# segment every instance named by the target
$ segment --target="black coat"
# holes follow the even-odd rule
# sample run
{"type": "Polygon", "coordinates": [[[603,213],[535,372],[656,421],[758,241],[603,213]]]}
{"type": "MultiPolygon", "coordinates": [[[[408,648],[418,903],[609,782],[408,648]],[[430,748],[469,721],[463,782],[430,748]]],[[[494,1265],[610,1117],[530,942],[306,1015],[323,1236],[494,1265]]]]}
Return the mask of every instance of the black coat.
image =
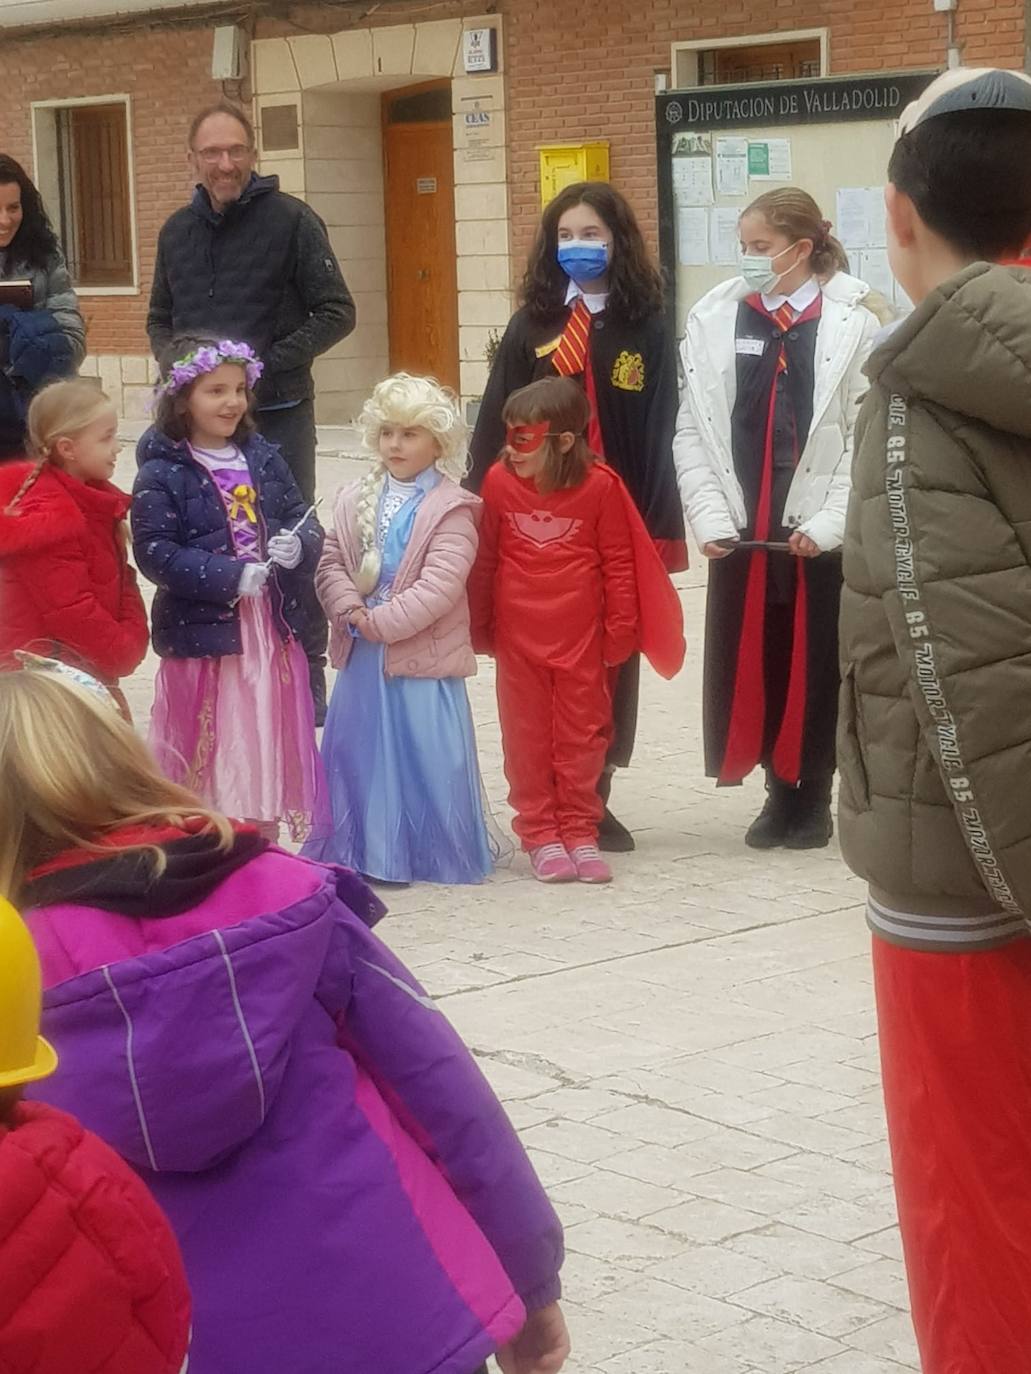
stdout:
{"type": "MultiPolygon", "coordinates": [[[[676,352],[663,315],[656,314],[639,323],[621,323],[604,312],[593,317],[589,351],[596,385],[598,417],[607,461],[621,475],[653,539],[681,547],[680,567],[686,566],[683,516],[672,457],[678,402],[676,352]]],[[[468,484],[476,491],[505,443],[505,428],[500,415],[510,393],[540,378],[556,375],[551,359],[570,312],[566,308],[552,321],[537,321],[524,306],[512,317],[495,358],[471,443],[472,465],[468,484]]]]}
{"type": "Polygon", "coordinates": [[[315,358],[354,330],[356,310],[320,218],[302,202],[278,190],[278,178],[254,176],[239,199],[220,214],[214,211],[206,192],[199,186],[190,205],[172,214],[160,232],[147,324],[152,349],[158,357],[175,335],[197,333],[248,342],[266,364],[257,389],[258,407],[307,399],[314,394],[310,367],[315,358]]]}
{"type": "MultiPolygon", "coordinates": [[[[163,657],[218,657],[241,652],[240,616],[236,603],[245,561],[235,556],[225,503],[213,479],[191,455],[186,442],[175,443],[153,428],[140,439],[137,451],[139,471],[134,485],[131,518],[135,561],[143,575],[158,587],[151,612],[154,650],[163,657]]],[[[295,526],[305,511],[305,502],[278,448],[254,434],[242,447],[257,495],[264,540],[295,526]]],[[[294,571],[274,567],[270,581],[273,612],[280,635],[300,635],[306,623],[301,594],[306,582],[311,583],[322,549],[323,531],[313,514],[298,531],[305,553],[294,571]]]]}

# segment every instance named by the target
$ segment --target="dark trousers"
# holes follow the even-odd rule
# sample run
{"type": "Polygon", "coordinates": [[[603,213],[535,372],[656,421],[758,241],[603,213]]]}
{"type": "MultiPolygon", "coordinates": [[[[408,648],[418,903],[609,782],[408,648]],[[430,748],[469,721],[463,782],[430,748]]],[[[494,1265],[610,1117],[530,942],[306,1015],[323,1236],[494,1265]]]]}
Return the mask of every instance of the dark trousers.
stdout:
{"type": "MultiPolygon", "coordinates": [[[[279,446],[299,488],[306,505],[310,505],[315,499],[316,473],[316,432],[313,400],[305,400],[294,406],[283,409],[260,411],[258,417],[260,431],[267,440],[279,446]]],[[[325,615],[317,599],[313,581],[304,591],[305,628],[300,637],[310,666],[324,669],[328,643],[328,627],[325,615]]]]}
{"type": "Polygon", "coordinates": [[[625,768],[630,764],[635,744],[639,705],[640,681],[640,654],[633,654],[618,670],[612,696],[613,735],[606,759],[606,768],[625,768]]]}

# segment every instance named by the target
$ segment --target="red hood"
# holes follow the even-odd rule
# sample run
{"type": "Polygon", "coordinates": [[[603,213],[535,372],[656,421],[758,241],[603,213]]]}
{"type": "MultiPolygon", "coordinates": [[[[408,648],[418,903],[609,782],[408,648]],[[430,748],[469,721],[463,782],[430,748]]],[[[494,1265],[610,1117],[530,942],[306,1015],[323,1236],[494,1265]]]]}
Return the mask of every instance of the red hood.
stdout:
{"type": "Polygon", "coordinates": [[[125,518],[132,499],[108,481],[83,483],[50,464],[45,465],[38,478],[19,500],[12,510],[7,510],[34,465],[27,461],[0,465],[0,558],[45,549],[61,542],[68,537],[70,520],[78,524],[87,519],[107,519],[113,522],[125,518]]]}

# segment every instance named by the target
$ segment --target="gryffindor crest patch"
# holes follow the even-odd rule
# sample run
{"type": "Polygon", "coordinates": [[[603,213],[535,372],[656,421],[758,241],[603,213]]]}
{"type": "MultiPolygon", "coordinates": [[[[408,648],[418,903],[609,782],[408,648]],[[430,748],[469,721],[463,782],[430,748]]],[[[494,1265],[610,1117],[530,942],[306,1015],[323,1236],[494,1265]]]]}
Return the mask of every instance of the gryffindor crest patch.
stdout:
{"type": "Polygon", "coordinates": [[[640,353],[631,353],[624,351],[619,354],[614,364],[611,379],[614,386],[623,390],[640,392],[644,389],[645,381],[645,371],[643,358],[640,353]]]}

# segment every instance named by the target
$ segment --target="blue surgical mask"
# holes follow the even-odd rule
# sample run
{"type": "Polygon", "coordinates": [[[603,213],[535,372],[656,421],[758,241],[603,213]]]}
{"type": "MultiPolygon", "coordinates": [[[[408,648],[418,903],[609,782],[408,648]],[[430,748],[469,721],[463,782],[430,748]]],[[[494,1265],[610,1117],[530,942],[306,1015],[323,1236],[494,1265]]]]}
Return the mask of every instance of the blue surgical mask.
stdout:
{"type": "MultiPolygon", "coordinates": [[[[749,287],[761,294],[773,294],[780,280],[787,272],[776,272],[773,264],[797,245],[793,244],[773,257],[762,255],[743,255],[740,261],[740,273],[749,287]]],[[[789,267],[788,272],[794,269],[789,267]]]]}
{"type": "Polygon", "coordinates": [[[557,259],[560,266],[567,276],[579,284],[592,281],[604,275],[608,271],[609,261],[609,250],[607,244],[594,240],[569,240],[558,243],[557,259]]]}

